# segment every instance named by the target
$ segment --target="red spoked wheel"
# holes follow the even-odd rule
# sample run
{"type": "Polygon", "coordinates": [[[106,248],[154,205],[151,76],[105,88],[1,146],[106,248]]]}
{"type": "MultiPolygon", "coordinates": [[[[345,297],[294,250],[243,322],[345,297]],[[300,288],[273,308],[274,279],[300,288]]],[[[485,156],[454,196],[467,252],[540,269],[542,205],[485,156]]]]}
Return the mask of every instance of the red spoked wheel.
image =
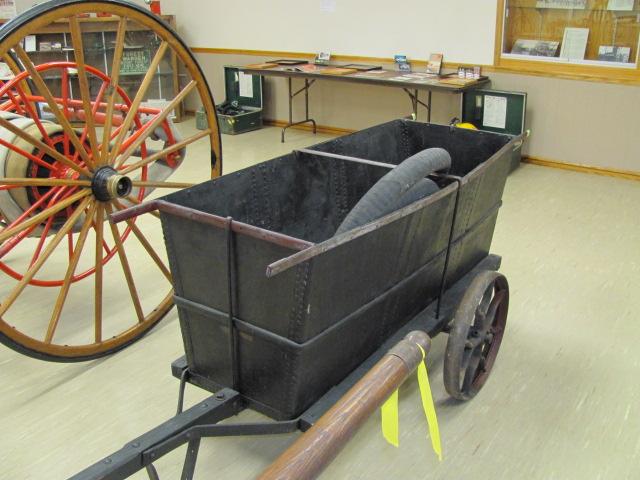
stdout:
{"type": "Polygon", "coordinates": [[[16,75],[0,83],[0,275],[5,276],[0,289],[0,342],[36,358],[59,361],[89,360],[116,351],[139,338],[164,316],[172,305],[171,279],[164,255],[161,230],[156,216],[149,215],[130,221],[122,228],[107,222],[108,214],[138,203],[152,195],[188,186],[220,173],[220,144],[214,105],[206,82],[195,60],[171,28],[141,8],[124,1],[100,1],[60,0],[41,4],[0,28],[0,55],[16,75]],[[73,59],[36,64],[22,46],[24,37],[43,31],[63,31],[73,44],[73,59]],[[78,13],[109,12],[113,47],[104,52],[106,68],[90,64],[92,48],[86,46],[95,29],[95,21],[78,17],[78,13]],[[139,32],[152,32],[151,46],[146,44],[149,66],[132,84],[121,70],[123,59],[139,32]],[[209,122],[208,129],[194,133],[172,121],[172,114],[187,96],[203,105],[209,122]],[[156,83],[162,88],[162,71],[168,65],[180,68],[184,86],[159,107],[146,104],[153,96],[156,83]],[[187,149],[208,152],[205,163],[186,159],[187,149]],[[33,314],[34,306],[51,314],[33,314]]]}

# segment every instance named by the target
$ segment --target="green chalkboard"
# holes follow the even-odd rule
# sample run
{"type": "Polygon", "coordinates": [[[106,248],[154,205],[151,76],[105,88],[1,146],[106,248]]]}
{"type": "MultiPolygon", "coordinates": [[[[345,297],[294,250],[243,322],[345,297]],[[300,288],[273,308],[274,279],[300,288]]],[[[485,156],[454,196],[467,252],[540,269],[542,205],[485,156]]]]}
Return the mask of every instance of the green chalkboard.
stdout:
{"type": "Polygon", "coordinates": [[[523,134],[525,127],[525,118],[527,93],[482,89],[464,91],[463,98],[463,114],[462,121],[471,123],[481,130],[517,135],[523,134]],[[491,112],[485,110],[486,106],[491,105],[491,112]],[[506,114],[501,122],[501,113],[506,114]],[[505,107],[506,101],[506,112],[500,110],[505,107]],[[504,123],[504,128],[500,127],[504,123]]]}

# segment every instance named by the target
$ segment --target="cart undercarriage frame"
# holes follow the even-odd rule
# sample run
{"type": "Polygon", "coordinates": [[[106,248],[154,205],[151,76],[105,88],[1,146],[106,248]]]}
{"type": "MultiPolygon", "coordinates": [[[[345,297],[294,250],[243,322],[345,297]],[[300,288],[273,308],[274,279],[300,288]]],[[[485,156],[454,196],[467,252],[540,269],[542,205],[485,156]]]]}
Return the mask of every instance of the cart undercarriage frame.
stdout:
{"type": "Polygon", "coordinates": [[[172,363],[171,368],[173,375],[180,380],[177,411],[175,416],[139,437],[129,442],[120,449],[72,477],[73,480],[90,480],[99,479],[112,480],[125,478],[145,468],[151,480],[160,478],[153,465],[155,461],[184,444],[188,444],[181,479],[192,480],[202,438],[236,436],[287,434],[298,430],[305,432],[310,428],[394,346],[411,331],[424,331],[432,338],[440,333],[449,331],[453,313],[476,276],[482,272],[498,270],[502,261],[499,256],[490,254],[423,311],[398,331],[372,355],[339,384],[330,390],[299,417],[291,420],[235,424],[231,423],[217,424],[223,420],[233,417],[246,408],[251,408],[251,403],[238,392],[229,388],[222,389],[204,400],[183,411],[183,395],[186,384],[201,385],[198,376],[190,373],[183,356],[172,363]]]}

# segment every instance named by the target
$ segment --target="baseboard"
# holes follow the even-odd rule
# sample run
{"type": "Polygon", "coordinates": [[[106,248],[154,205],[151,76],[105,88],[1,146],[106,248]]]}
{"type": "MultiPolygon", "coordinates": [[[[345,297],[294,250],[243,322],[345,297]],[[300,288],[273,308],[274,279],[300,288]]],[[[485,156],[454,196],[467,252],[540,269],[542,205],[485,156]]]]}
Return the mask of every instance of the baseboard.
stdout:
{"type": "MultiPolygon", "coordinates": [[[[345,135],[353,133],[358,130],[322,125],[317,125],[316,129],[317,133],[332,135],[345,135]]],[[[268,126],[272,126],[282,128],[286,126],[288,122],[281,120],[268,119],[264,119],[263,123],[268,126]]],[[[296,129],[308,131],[312,131],[313,127],[311,123],[307,123],[296,125],[291,127],[292,129],[296,129]]]]}
{"type": "MultiPolygon", "coordinates": [[[[540,158],[532,156],[524,156],[521,162],[546,167],[591,174],[613,177],[627,180],[640,181],[640,172],[576,164],[554,160],[540,158]]],[[[322,125],[317,125],[316,132],[331,135],[345,135],[356,132],[358,130],[322,125]]],[[[289,123],[282,120],[264,119],[264,125],[282,128],[289,123]]],[[[309,123],[306,124],[296,125],[290,128],[308,131],[312,131],[314,127],[309,123]]]]}
{"type": "Polygon", "coordinates": [[[570,163],[553,160],[539,158],[531,156],[525,156],[522,161],[525,163],[553,168],[598,175],[630,180],[640,181],[640,172],[636,172],[624,170],[591,166],[570,163]]]}
{"type": "MultiPolygon", "coordinates": [[[[599,167],[575,164],[554,160],[544,159],[531,156],[525,156],[522,161],[525,163],[552,168],[611,177],[629,180],[640,181],[640,172],[636,172],[624,170],[599,167]]],[[[344,135],[356,132],[358,130],[321,125],[317,125],[317,132],[320,133],[334,135],[344,135]]],[[[285,126],[288,122],[280,120],[264,120],[265,125],[273,126],[281,128],[285,126]]],[[[312,125],[307,123],[290,127],[297,129],[308,131],[312,131],[312,125]]]]}

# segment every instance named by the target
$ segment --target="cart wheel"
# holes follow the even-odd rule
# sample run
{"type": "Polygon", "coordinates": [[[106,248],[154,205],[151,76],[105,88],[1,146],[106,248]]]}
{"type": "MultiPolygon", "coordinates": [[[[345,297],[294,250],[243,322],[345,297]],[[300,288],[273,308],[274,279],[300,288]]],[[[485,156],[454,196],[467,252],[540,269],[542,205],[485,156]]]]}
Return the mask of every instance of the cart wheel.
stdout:
{"type": "Polygon", "coordinates": [[[447,392],[453,397],[459,400],[468,400],[475,396],[487,380],[497,355],[503,336],[507,318],[509,299],[509,289],[506,277],[495,271],[486,271],[477,275],[465,293],[456,310],[452,321],[446,348],[444,367],[444,381],[447,392]]]}
{"type": "Polygon", "coordinates": [[[40,4],[3,26],[0,32],[0,60],[8,64],[15,77],[0,82],[0,219],[0,331],[0,342],[27,355],[51,361],[78,361],[96,358],[117,351],[141,337],[172,308],[173,291],[157,213],[128,221],[122,228],[108,222],[107,215],[143,201],[151,194],[165,194],[221,174],[220,140],[214,104],[206,80],[189,49],[165,22],[142,8],[121,0],[56,0],[40,4]],[[203,105],[208,121],[208,129],[183,136],[172,120],[186,97],[203,105]],[[72,47],[59,54],[67,56],[64,61],[49,62],[50,56],[24,52],[24,37],[45,32],[72,47]],[[101,23],[94,18],[98,13],[112,15],[101,23]],[[49,314],[32,314],[34,307],[49,314]],[[145,68],[130,69],[137,62],[145,68]],[[162,104],[149,99],[164,99],[162,104]]]}

